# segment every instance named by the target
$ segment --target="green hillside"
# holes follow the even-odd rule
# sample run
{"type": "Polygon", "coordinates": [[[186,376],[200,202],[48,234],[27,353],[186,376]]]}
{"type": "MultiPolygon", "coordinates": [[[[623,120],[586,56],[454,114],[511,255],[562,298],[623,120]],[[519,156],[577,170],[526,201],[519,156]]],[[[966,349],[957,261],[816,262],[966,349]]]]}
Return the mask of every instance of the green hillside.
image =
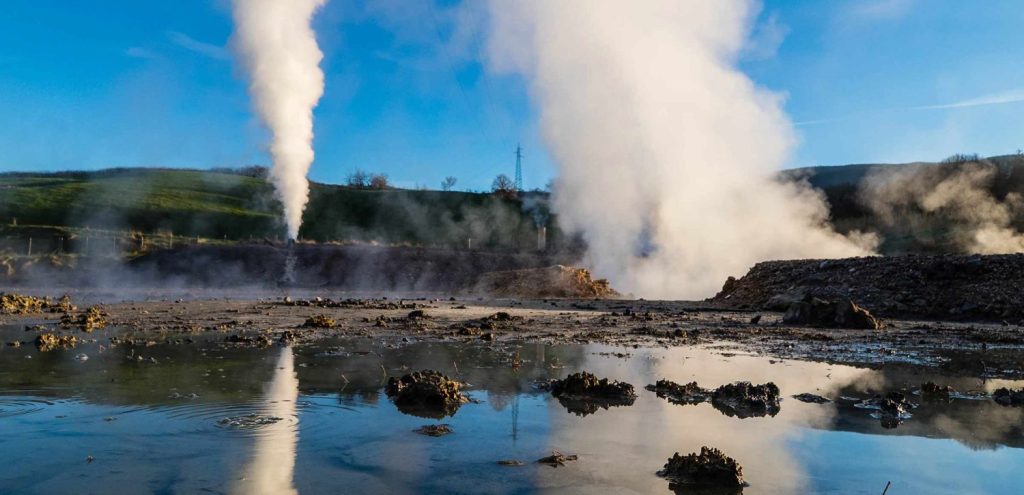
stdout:
{"type": "MultiPolygon", "coordinates": [[[[0,174],[0,221],[9,237],[33,226],[52,226],[129,231],[171,233],[175,236],[224,240],[279,239],[283,233],[279,205],[260,168],[237,171],[208,171],[173,169],[114,169],[92,172],[26,173],[0,174]]],[[[516,249],[527,249],[536,243],[535,212],[546,213],[546,193],[525,193],[519,198],[501,198],[493,194],[392,189],[375,190],[313,183],[300,238],[321,241],[354,241],[420,245],[442,245],[516,249]]],[[[557,241],[552,222],[545,216],[542,220],[557,241]]]]}

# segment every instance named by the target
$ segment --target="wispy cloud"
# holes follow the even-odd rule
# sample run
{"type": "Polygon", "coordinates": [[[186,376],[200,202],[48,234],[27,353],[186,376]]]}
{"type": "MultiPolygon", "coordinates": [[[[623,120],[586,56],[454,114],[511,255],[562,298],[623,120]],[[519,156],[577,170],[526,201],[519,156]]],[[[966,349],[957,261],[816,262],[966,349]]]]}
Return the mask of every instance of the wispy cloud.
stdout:
{"type": "Polygon", "coordinates": [[[945,109],[962,108],[1013,103],[1024,102],[1024,88],[1019,88],[1001,92],[984,95],[977,97],[950,103],[913,107],[914,110],[922,110],[945,109]]]}
{"type": "Polygon", "coordinates": [[[218,60],[227,60],[231,57],[228,50],[225,46],[208,43],[197,40],[183,33],[175,31],[168,31],[167,35],[171,42],[182,48],[207,57],[218,60]]]}
{"type": "Polygon", "coordinates": [[[146,48],[140,47],[130,47],[124,51],[124,55],[133,58],[152,60],[158,58],[156,53],[146,48]]]}
{"type": "Polygon", "coordinates": [[[856,0],[848,10],[848,14],[855,18],[863,20],[892,20],[901,18],[907,15],[915,6],[919,0],[856,0]]]}
{"type": "Polygon", "coordinates": [[[761,60],[773,58],[789,33],[791,29],[786,25],[779,22],[777,13],[772,13],[766,17],[763,21],[757,23],[744,48],[743,57],[749,60],[761,60]]]}

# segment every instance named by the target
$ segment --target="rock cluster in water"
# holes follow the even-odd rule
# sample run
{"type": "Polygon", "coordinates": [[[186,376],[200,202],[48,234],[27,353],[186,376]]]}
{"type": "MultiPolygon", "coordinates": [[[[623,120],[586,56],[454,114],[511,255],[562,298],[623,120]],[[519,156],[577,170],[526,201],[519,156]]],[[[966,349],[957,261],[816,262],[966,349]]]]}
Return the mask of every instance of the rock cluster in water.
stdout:
{"type": "Polygon", "coordinates": [[[921,396],[928,400],[939,400],[946,401],[950,400],[955,392],[950,386],[940,386],[932,382],[927,382],[920,385],[921,396]]]}
{"type": "Polygon", "coordinates": [[[656,384],[647,386],[648,390],[654,391],[658,396],[680,405],[698,404],[709,400],[714,407],[729,416],[744,418],[776,415],[781,409],[779,388],[771,382],[755,386],[749,382],[739,382],[723,385],[714,390],[701,388],[695,381],[683,385],[667,380],[659,380],[656,384]]]}
{"type": "Polygon", "coordinates": [[[692,453],[682,456],[678,453],[674,454],[657,474],[668,479],[670,483],[670,489],[684,493],[685,487],[691,487],[699,489],[716,489],[716,493],[739,493],[746,484],[743,478],[741,466],[733,459],[725,455],[719,449],[704,446],[699,453],[692,453]]]}
{"type": "Polygon", "coordinates": [[[601,409],[607,409],[614,406],[631,406],[637,397],[631,384],[597,377],[589,372],[580,372],[569,375],[564,379],[551,381],[545,385],[553,396],[559,399],[560,403],[572,413],[583,416],[594,413],[601,409]]]}
{"type": "Polygon", "coordinates": [[[715,390],[712,396],[712,405],[727,415],[742,418],[754,417],[770,415],[775,416],[780,410],[780,392],[778,387],[772,382],[759,385],[754,385],[749,382],[736,382],[731,384],[724,385],[715,390]]]}
{"type": "Polygon", "coordinates": [[[1005,406],[1024,406],[1024,389],[1015,390],[1007,388],[999,388],[993,392],[992,396],[994,401],[999,404],[1005,406]]]}
{"type": "Polygon", "coordinates": [[[423,370],[404,375],[399,378],[393,377],[389,378],[385,390],[386,394],[402,412],[422,417],[441,418],[454,414],[462,404],[468,402],[468,398],[460,392],[461,384],[434,370],[423,370]]]}
{"type": "Polygon", "coordinates": [[[659,397],[664,398],[675,404],[684,405],[698,404],[710,400],[712,392],[709,390],[701,388],[696,382],[692,382],[682,385],[669,380],[662,379],[653,384],[646,387],[647,390],[655,392],[659,397]]]}

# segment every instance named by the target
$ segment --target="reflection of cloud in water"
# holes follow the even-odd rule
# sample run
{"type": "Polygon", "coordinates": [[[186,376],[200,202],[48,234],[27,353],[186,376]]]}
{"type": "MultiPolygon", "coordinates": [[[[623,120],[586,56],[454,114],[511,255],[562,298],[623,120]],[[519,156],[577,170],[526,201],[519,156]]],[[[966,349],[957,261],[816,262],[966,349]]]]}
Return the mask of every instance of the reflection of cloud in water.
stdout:
{"type": "Polygon", "coordinates": [[[298,431],[296,408],[299,382],[295,373],[293,350],[289,347],[283,347],[278,358],[272,380],[267,384],[263,404],[259,413],[263,415],[278,417],[282,420],[259,429],[255,441],[251,458],[242,471],[240,479],[232,489],[232,493],[243,494],[297,494],[293,481],[298,431]]]}
{"type": "MultiPolygon", "coordinates": [[[[582,455],[578,468],[586,469],[595,491],[616,492],[664,491],[668,483],[652,476],[674,452],[695,452],[705,445],[719,448],[740,462],[747,480],[755,484],[750,493],[797,493],[806,488],[807,473],[789,450],[793,442],[807,431],[800,427],[831,424],[835,413],[834,405],[804,404],[789,397],[800,392],[811,392],[827,396],[856,381],[870,379],[870,370],[818,363],[791,361],[770,365],[765,358],[738,356],[728,358],[694,349],[676,349],[662,353],[655,350],[651,359],[640,353],[630,362],[591,356],[582,368],[601,376],[629,382],[639,389],[661,377],[683,383],[696,380],[701,386],[713,388],[726,383],[743,380],[759,383],[771,381],[778,385],[784,398],[781,412],[775,417],[742,419],[727,417],[707,404],[684,406],[674,405],[650,392],[638,390],[640,396],[627,414],[616,414],[616,410],[602,411],[586,418],[570,417],[554,400],[549,403],[552,425],[550,448],[582,455]]],[[[559,485],[557,473],[540,472],[541,486],[559,485]]]]}

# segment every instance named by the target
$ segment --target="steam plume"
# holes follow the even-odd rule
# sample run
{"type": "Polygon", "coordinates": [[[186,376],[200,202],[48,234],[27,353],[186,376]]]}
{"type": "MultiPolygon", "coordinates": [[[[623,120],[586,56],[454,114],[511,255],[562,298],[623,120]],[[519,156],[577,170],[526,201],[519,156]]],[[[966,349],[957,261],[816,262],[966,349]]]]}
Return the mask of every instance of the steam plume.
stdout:
{"type": "Polygon", "coordinates": [[[1009,193],[1001,201],[992,194],[991,187],[999,177],[999,168],[990,162],[972,162],[943,165],[908,165],[903,167],[880,169],[866,177],[859,186],[859,199],[886,227],[905,229],[901,234],[923,237],[922,233],[947,232],[954,247],[965,253],[999,254],[1024,252],[1024,233],[1015,228],[1024,218],[1024,198],[1018,193],[1009,193]]]}
{"type": "Polygon", "coordinates": [[[284,208],[288,239],[297,239],[303,211],[308,201],[309,186],[306,176],[314,157],[313,144],[313,110],[322,94],[324,77],[319,65],[323,57],[310,24],[312,16],[327,0],[233,0],[233,15],[236,25],[232,43],[249,74],[251,95],[258,114],[273,136],[269,149],[273,163],[270,176],[284,208]]]}
{"type": "Polygon", "coordinates": [[[530,81],[533,99],[539,104],[542,131],[559,167],[555,206],[566,229],[582,232],[589,247],[588,262],[599,276],[608,277],[619,287],[645,297],[694,297],[711,295],[729,274],[741,274],[757,261],[776,258],[853,256],[871,253],[874,240],[865,235],[853,240],[835,233],[827,224],[828,208],[820,195],[803,185],[778,183],[775,178],[794,142],[792,126],[780,108],[781,97],[758,87],[735,67],[757,9],[755,2],[740,0],[646,0],[638,3],[615,0],[526,0],[514,2],[490,0],[490,63],[495,70],[521,73],[530,81]]]}

